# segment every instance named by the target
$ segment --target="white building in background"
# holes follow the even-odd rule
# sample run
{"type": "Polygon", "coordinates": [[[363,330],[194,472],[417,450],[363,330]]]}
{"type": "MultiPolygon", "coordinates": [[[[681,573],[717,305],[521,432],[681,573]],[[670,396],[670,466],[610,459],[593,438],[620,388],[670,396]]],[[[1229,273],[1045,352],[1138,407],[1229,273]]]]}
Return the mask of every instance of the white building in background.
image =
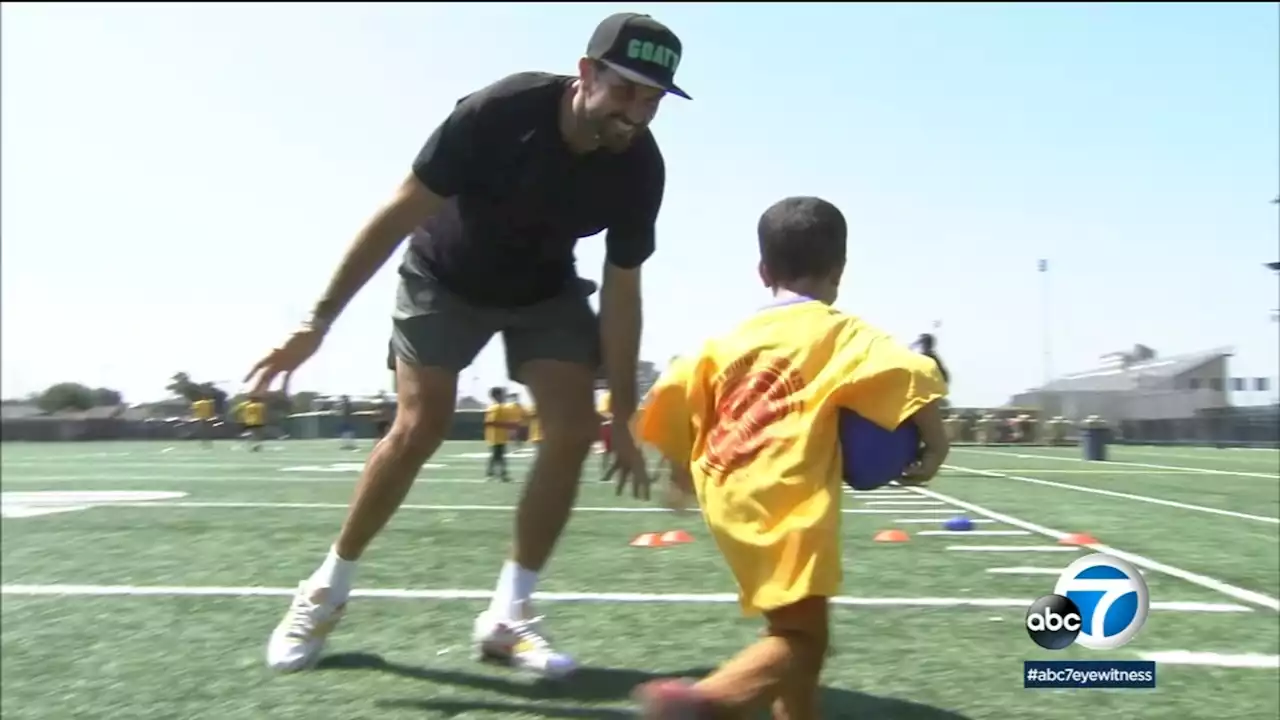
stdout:
{"type": "Polygon", "coordinates": [[[1193,418],[1205,412],[1230,406],[1232,392],[1266,391],[1255,386],[1255,378],[1231,378],[1228,360],[1233,356],[1230,349],[1222,348],[1162,358],[1152,349],[1138,344],[1132,351],[1104,355],[1104,365],[1096,369],[1059,378],[1042,387],[1016,395],[1009,401],[1012,406],[1038,408],[1049,417],[1058,415],[1077,420],[1095,414],[1112,422],[1141,419],[1148,420],[1193,418]]]}

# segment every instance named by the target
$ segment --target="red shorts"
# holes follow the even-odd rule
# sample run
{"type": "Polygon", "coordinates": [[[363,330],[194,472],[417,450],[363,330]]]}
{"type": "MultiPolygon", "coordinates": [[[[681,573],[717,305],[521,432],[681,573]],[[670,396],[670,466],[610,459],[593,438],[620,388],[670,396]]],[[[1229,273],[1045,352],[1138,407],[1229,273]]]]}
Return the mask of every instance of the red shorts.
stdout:
{"type": "Polygon", "coordinates": [[[611,421],[602,421],[600,428],[600,435],[599,439],[603,446],[606,453],[611,452],[612,450],[612,426],[611,421]]]}

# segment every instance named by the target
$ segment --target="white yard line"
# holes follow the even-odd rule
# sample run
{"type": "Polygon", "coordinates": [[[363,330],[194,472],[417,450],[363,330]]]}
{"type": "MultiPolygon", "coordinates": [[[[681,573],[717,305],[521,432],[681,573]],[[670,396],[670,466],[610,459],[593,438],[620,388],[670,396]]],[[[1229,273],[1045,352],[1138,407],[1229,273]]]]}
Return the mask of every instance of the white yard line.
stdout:
{"type": "MultiPolygon", "coordinates": [[[[169,474],[158,475],[114,474],[99,472],[92,475],[37,475],[17,477],[3,477],[3,484],[58,483],[83,483],[90,484],[113,483],[159,483],[176,484],[189,483],[290,484],[303,483],[339,483],[353,486],[359,477],[357,472],[339,474],[330,472],[320,477],[303,477],[296,474],[281,473],[277,475],[265,475],[189,476],[169,474]]],[[[499,484],[485,479],[437,477],[427,475],[416,478],[416,483],[439,484],[499,484]]],[[[590,486],[594,483],[583,483],[590,486]]]]}
{"type": "Polygon", "coordinates": [[[1151,470],[1091,469],[1067,468],[1021,468],[1017,469],[1002,469],[1001,472],[1016,473],[1028,473],[1062,475],[1072,475],[1087,476],[1091,475],[1110,476],[1170,476],[1197,475],[1204,474],[1200,471],[1190,470],[1175,470],[1155,471],[1151,470]]]}
{"type": "Polygon", "coordinates": [[[1078,552],[1080,547],[1059,545],[1033,545],[1029,546],[1007,545],[954,545],[945,547],[946,551],[963,552],[989,552],[1000,553],[1023,552],[1078,552]]]}
{"type": "Polygon", "coordinates": [[[940,506],[946,503],[934,501],[913,499],[914,500],[892,500],[866,501],[865,504],[869,506],[904,506],[908,507],[915,506],[940,506]]]}
{"type": "MultiPolygon", "coordinates": [[[[1095,543],[1084,546],[1096,552],[1109,554],[1127,561],[1140,568],[1158,572],[1220,593],[1238,600],[1261,606],[1280,613],[1280,601],[1268,595],[1238,587],[1201,574],[1192,572],[1163,563],[1101,543],[1095,543]]],[[[1061,540],[1068,537],[1068,533],[1026,521],[928,489],[916,487],[910,490],[923,496],[943,501],[976,514],[1056,540],[1061,540]]]]}
{"type": "MultiPolygon", "coordinates": [[[[891,522],[901,524],[944,524],[951,517],[936,517],[934,518],[897,518],[891,522]]],[[[978,518],[976,519],[970,519],[970,522],[976,524],[987,524],[995,522],[988,518],[978,518]]]]}
{"type": "MultiPolygon", "coordinates": [[[[149,508],[160,509],[173,508],[196,509],[265,509],[298,510],[346,510],[349,506],[345,503],[268,502],[246,501],[176,501],[159,500],[147,502],[94,502],[79,509],[94,507],[149,508]]],[[[404,504],[399,507],[405,510],[432,511],[482,511],[511,512],[516,510],[516,505],[454,504],[404,504]]],[[[623,506],[578,506],[573,509],[577,512],[600,513],[672,513],[669,509],[658,506],[627,507],[623,506]]],[[[937,511],[931,510],[843,508],[841,514],[875,514],[932,513],[937,511]]],[[[14,497],[5,497],[5,502],[15,506],[27,503],[40,503],[40,500],[24,500],[14,497]]],[[[43,501],[43,505],[49,505],[51,501],[43,501]]],[[[32,493],[21,493],[30,498],[32,493]]]]}
{"type": "Polygon", "coordinates": [[[1050,568],[1026,566],[1016,566],[1014,567],[1005,567],[987,568],[985,572],[995,574],[1028,575],[1048,575],[1057,576],[1061,574],[1065,567],[1055,568],[1050,568]]]}
{"type": "Polygon", "coordinates": [[[952,530],[926,530],[913,533],[914,535],[925,536],[1024,536],[1032,534],[1027,530],[968,530],[964,531],[952,530]]]}
{"type": "Polygon", "coordinates": [[[998,478],[1091,494],[1103,495],[1192,511],[1218,515],[1253,521],[1280,525],[1280,518],[1250,514],[1191,504],[1134,494],[1071,484],[1011,474],[1005,471],[993,471],[950,465],[946,465],[945,468],[989,477],[998,478]]]}
{"type": "MultiPolygon", "coordinates": [[[[1260,478],[1272,480],[1280,480],[1280,474],[1274,474],[1210,469],[1142,463],[1115,461],[1108,460],[1105,465],[1112,466],[1121,466],[1145,468],[1203,474],[1229,476],[1260,478]]],[[[1082,458],[1052,455],[1045,455],[987,450],[956,446],[952,448],[952,452],[966,452],[975,454],[992,456],[1080,463],[1089,462],[1082,458]]]]}
{"type": "Polygon", "coordinates": [[[1248,654],[1224,654],[1212,652],[1198,652],[1179,650],[1169,651],[1142,652],[1138,654],[1143,660],[1152,661],[1162,665],[1178,664],[1229,668],[1280,669],[1280,655],[1248,654]]]}
{"type": "MultiPolygon", "coordinates": [[[[986,572],[994,574],[1035,575],[1050,575],[1057,576],[1061,574],[1065,567],[1051,568],[1024,566],[1019,566],[1015,567],[1006,567],[988,568],[986,572]]],[[[1139,569],[1138,572],[1145,576],[1147,571],[1139,569]]]]}
{"type": "MultiPolygon", "coordinates": [[[[130,586],[5,584],[0,587],[0,594],[18,596],[129,596],[289,597],[296,593],[296,588],[276,587],[130,586]]],[[[666,603],[738,603],[738,596],[734,593],[552,592],[534,593],[534,600],[573,602],[666,603]]],[[[971,607],[1026,609],[1034,600],[1021,598],[995,598],[861,597],[840,596],[832,598],[832,604],[847,606],[884,607],[971,607]]],[[[357,589],[352,592],[352,597],[451,600],[488,600],[492,594],[491,590],[467,589],[357,589]]],[[[1249,607],[1227,603],[1151,602],[1151,609],[1159,611],[1233,613],[1251,612],[1249,607]]]]}

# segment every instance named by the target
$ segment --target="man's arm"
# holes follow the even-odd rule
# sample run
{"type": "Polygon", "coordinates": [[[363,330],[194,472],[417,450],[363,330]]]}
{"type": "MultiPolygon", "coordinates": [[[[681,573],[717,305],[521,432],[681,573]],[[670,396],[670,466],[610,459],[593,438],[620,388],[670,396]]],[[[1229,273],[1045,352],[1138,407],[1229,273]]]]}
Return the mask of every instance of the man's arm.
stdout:
{"type": "Polygon", "coordinates": [[[360,290],[386,262],[402,240],[438,211],[444,200],[414,175],[409,175],[401,185],[391,200],[379,210],[360,232],[347,251],[324,293],[312,310],[311,323],[326,330],[360,290]]]}
{"type": "Polygon", "coordinates": [[[606,237],[607,253],[600,298],[601,349],[611,396],[611,412],[615,428],[628,428],[638,404],[636,376],[642,329],[641,266],[655,250],[655,224],[661,206],[665,185],[665,167],[658,147],[654,143],[637,171],[634,197],[621,221],[610,228],[606,237]]]}
{"type": "Polygon", "coordinates": [[[402,183],[390,201],[380,209],[366,225],[349,248],[323,295],[313,309],[311,323],[325,331],[359,291],[386,262],[399,244],[416,229],[439,211],[445,199],[458,194],[468,185],[476,166],[479,129],[479,114],[485,102],[482,93],[461,100],[447,119],[432,133],[415,158],[411,173],[402,183]]]}
{"type": "Polygon", "coordinates": [[[641,267],[621,268],[606,262],[600,302],[601,346],[611,398],[611,413],[616,425],[626,426],[634,414],[638,403],[636,377],[642,329],[641,282],[641,267]]]}

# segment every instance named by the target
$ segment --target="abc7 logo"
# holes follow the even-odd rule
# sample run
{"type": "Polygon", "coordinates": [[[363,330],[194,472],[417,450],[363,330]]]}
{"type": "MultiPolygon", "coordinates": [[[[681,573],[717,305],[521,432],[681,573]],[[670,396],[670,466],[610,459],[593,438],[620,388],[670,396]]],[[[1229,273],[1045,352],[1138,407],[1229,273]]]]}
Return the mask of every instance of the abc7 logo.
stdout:
{"type": "Polygon", "coordinates": [[[1043,648],[1053,650],[1063,649],[1077,643],[1091,649],[1114,649],[1127,644],[1143,626],[1149,609],[1148,589],[1140,572],[1127,562],[1104,554],[1094,554],[1075,560],[1060,576],[1053,594],[1040,597],[1028,609],[1025,622],[1027,631],[1032,640],[1043,648]]]}

